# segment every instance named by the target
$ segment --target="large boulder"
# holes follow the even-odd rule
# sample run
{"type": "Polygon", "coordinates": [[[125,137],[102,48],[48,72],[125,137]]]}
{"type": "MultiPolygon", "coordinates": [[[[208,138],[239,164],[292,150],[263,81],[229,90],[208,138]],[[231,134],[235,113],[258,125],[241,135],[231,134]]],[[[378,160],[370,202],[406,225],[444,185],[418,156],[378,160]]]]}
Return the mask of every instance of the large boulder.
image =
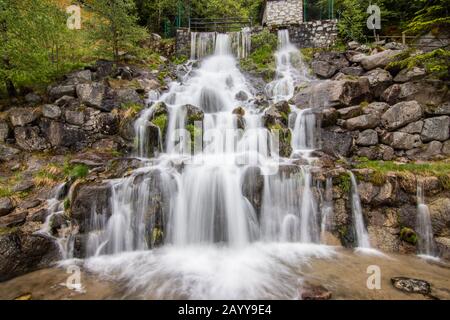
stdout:
{"type": "Polygon", "coordinates": [[[437,236],[442,236],[446,237],[450,236],[450,198],[440,198],[435,200],[429,204],[429,208],[433,230],[433,233],[437,236]]]}
{"type": "Polygon", "coordinates": [[[314,60],[311,65],[313,72],[320,77],[325,78],[331,78],[337,71],[341,69],[349,66],[349,62],[346,58],[344,54],[340,53],[323,51],[315,55],[314,60]]]}
{"type": "Polygon", "coordinates": [[[444,82],[438,81],[425,81],[408,82],[400,84],[394,84],[386,89],[381,96],[382,100],[385,101],[391,105],[401,101],[407,101],[416,100],[420,105],[438,106],[448,101],[448,89],[444,82]]]}
{"type": "Polygon", "coordinates": [[[248,200],[252,205],[256,212],[258,217],[259,217],[260,210],[262,205],[263,192],[264,184],[264,177],[261,172],[261,169],[257,167],[250,167],[246,169],[244,176],[242,180],[242,193],[248,200]]]}
{"type": "Polygon", "coordinates": [[[351,131],[360,130],[373,129],[377,127],[380,123],[380,119],[377,115],[369,114],[365,114],[360,116],[352,118],[351,118],[345,121],[344,125],[346,129],[351,131]]]}
{"type": "Polygon", "coordinates": [[[71,202],[71,217],[80,225],[80,232],[88,232],[94,215],[104,215],[108,217],[112,214],[110,201],[111,193],[111,186],[107,184],[82,184],[77,186],[73,192],[71,202]]]}
{"type": "Polygon", "coordinates": [[[383,69],[378,68],[367,72],[364,76],[369,80],[371,91],[373,96],[377,98],[381,96],[381,95],[392,83],[393,78],[389,72],[383,69]]]}
{"type": "Polygon", "coordinates": [[[65,119],[67,123],[78,126],[82,126],[84,124],[85,120],[85,115],[83,111],[81,110],[66,110],[65,113],[65,119]]]}
{"type": "Polygon", "coordinates": [[[395,56],[402,52],[399,50],[386,50],[381,52],[380,52],[373,55],[363,57],[360,62],[362,67],[367,70],[371,70],[377,68],[382,68],[386,67],[389,63],[393,61],[395,56]]]}
{"type": "Polygon", "coordinates": [[[322,149],[324,152],[333,156],[342,156],[346,157],[350,156],[353,143],[353,137],[350,133],[346,132],[339,132],[323,129],[321,133],[322,141],[322,149]]]}
{"type": "Polygon", "coordinates": [[[54,147],[72,147],[81,146],[86,139],[86,134],[81,129],[58,121],[50,120],[48,121],[42,121],[41,126],[42,130],[50,143],[54,147]]]}
{"type": "Polygon", "coordinates": [[[344,108],[337,110],[340,119],[344,119],[344,120],[352,118],[359,116],[363,114],[363,108],[361,108],[361,106],[357,105],[359,106],[355,106],[344,108]]]}
{"type": "Polygon", "coordinates": [[[412,134],[420,134],[422,131],[424,124],[424,122],[420,120],[420,121],[413,122],[409,124],[404,127],[399,129],[398,131],[407,133],[412,134]]]}
{"type": "Polygon", "coordinates": [[[367,99],[370,94],[370,85],[368,79],[364,78],[360,78],[356,80],[352,79],[347,79],[332,81],[330,80],[311,84],[305,87],[301,87],[291,100],[291,104],[294,104],[301,109],[306,108],[323,108],[355,105],[367,99]]]}
{"type": "Polygon", "coordinates": [[[92,81],[93,79],[92,71],[90,70],[80,70],[82,71],[77,71],[73,72],[66,76],[67,79],[65,84],[76,85],[84,83],[88,83],[92,81]]]}
{"type": "Polygon", "coordinates": [[[0,235],[0,282],[34,271],[38,269],[49,267],[54,262],[60,258],[59,247],[55,241],[48,236],[37,234],[26,234],[20,231],[13,230],[0,235]]]}
{"type": "Polygon", "coordinates": [[[105,95],[105,91],[106,87],[101,83],[95,82],[93,83],[76,85],[76,89],[77,95],[80,100],[80,102],[88,106],[102,110],[106,111],[110,111],[110,109],[105,107],[104,101],[105,95]]]}
{"type": "Polygon", "coordinates": [[[15,127],[14,132],[16,143],[20,148],[26,151],[42,151],[49,148],[49,143],[41,133],[38,127],[15,127]]]}
{"type": "Polygon", "coordinates": [[[318,76],[322,78],[328,79],[332,77],[337,71],[338,70],[336,66],[326,61],[313,61],[311,65],[312,71],[318,76]]]}
{"type": "Polygon", "coordinates": [[[367,129],[359,133],[359,135],[356,141],[356,144],[362,146],[370,146],[377,145],[378,143],[378,135],[376,131],[371,129],[367,129]]]}
{"type": "Polygon", "coordinates": [[[402,83],[421,79],[422,78],[426,75],[426,72],[424,68],[414,67],[410,69],[408,68],[404,69],[399,72],[394,79],[395,82],[399,82],[402,83]]]}
{"type": "Polygon", "coordinates": [[[434,140],[440,141],[444,141],[450,138],[450,116],[440,116],[442,117],[437,117],[425,119],[423,127],[421,134],[422,141],[427,142],[434,140]]]}
{"type": "Polygon", "coordinates": [[[382,142],[391,146],[392,148],[400,150],[408,150],[419,147],[423,144],[422,143],[419,135],[414,135],[402,132],[389,132],[382,136],[382,142]]]}
{"type": "Polygon", "coordinates": [[[123,104],[127,104],[131,103],[136,104],[143,105],[143,100],[140,96],[135,89],[119,89],[115,91],[116,95],[119,103],[123,104]]]}
{"type": "Polygon", "coordinates": [[[40,115],[39,111],[33,108],[14,108],[9,111],[9,117],[11,124],[15,127],[20,126],[24,126],[32,123],[38,119],[40,115]]]}
{"type": "Polygon", "coordinates": [[[415,121],[419,120],[422,116],[422,109],[418,102],[414,101],[410,101],[406,102],[401,102],[395,105],[388,110],[382,115],[381,120],[382,123],[385,128],[390,131],[395,130],[415,121]]]}

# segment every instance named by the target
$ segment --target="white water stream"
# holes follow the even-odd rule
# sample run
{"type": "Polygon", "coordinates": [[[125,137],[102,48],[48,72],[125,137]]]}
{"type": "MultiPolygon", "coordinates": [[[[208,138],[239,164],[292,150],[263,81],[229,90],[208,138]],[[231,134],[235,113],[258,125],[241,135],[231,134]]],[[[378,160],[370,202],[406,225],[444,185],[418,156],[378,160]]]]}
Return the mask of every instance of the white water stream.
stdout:
{"type": "MultiPolygon", "coordinates": [[[[320,198],[311,171],[315,167],[311,153],[320,146],[318,120],[313,110],[297,110],[294,106],[290,115],[293,154],[292,159],[279,157],[276,137],[264,127],[264,114],[253,105],[255,90],[238,68],[236,57],[245,57],[250,47],[248,30],[237,34],[196,33],[192,35],[192,59],[201,59],[198,67],[191,69],[181,81],[171,83],[168,91],[161,95],[153,95],[150,107],[144,111],[136,122],[137,154],[142,160],[143,166],[126,177],[112,181],[111,214],[109,218],[93,209],[87,237],[85,268],[117,280],[125,280],[130,291],[139,292],[146,298],[167,298],[230,299],[297,298],[300,278],[295,269],[313,257],[325,258],[333,255],[333,248],[321,245],[321,235],[326,229],[332,206],[330,195],[331,181],[327,182],[327,209],[321,213],[319,202],[320,198]],[[169,112],[166,140],[160,142],[161,154],[151,159],[148,147],[150,137],[147,126],[159,102],[164,102],[169,112]],[[202,149],[192,156],[188,152],[186,130],[186,104],[198,107],[204,112],[202,149]],[[248,194],[244,194],[245,186],[257,186],[256,179],[260,179],[263,188],[260,206],[255,206],[248,194]],[[237,116],[231,112],[240,105],[244,110],[245,129],[239,129],[237,116]],[[238,99],[239,93],[245,93],[247,100],[238,99]],[[259,173],[246,178],[255,169],[259,173]],[[304,165],[295,164],[300,159],[304,165]]],[[[280,45],[277,54],[277,78],[267,86],[266,91],[274,102],[291,99],[297,83],[309,80],[298,50],[289,42],[288,33],[282,30],[279,34],[280,45]]],[[[363,224],[360,203],[353,201],[355,222],[359,247],[371,247],[363,224]]],[[[353,195],[357,192],[353,175],[353,195]]]]}

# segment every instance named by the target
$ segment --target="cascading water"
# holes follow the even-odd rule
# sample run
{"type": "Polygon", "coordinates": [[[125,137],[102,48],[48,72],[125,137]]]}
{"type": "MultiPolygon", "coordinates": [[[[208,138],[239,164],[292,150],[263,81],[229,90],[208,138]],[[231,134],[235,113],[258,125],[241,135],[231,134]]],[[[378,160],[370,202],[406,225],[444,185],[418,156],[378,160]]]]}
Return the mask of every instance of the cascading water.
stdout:
{"type": "Polygon", "coordinates": [[[321,213],[322,213],[321,232],[321,239],[322,243],[326,243],[326,234],[331,228],[331,221],[333,214],[333,189],[332,191],[333,185],[332,178],[328,177],[326,181],[325,192],[323,198],[323,202],[321,213]]]}
{"type": "MultiPolygon", "coordinates": [[[[101,274],[106,270],[130,282],[130,287],[136,289],[146,283],[147,287],[140,289],[157,297],[217,298],[284,298],[297,296],[295,276],[289,274],[289,268],[278,264],[291,264],[296,259],[303,261],[312,256],[330,256],[331,249],[315,245],[320,243],[321,215],[311,171],[313,159],[308,156],[319,144],[315,130],[317,120],[313,111],[293,111],[289,117],[297,117],[291,128],[294,137],[291,147],[302,151],[291,160],[278,157],[277,143],[273,134],[264,127],[264,114],[253,105],[254,90],[239,70],[234,56],[241,57],[247,54],[249,31],[238,34],[192,33],[192,58],[206,57],[181,81],[171,83],[168,91],[152,102],[152,106],[145,110],[135,124],[137,139],[137,153],[144,165],[124,178],[111,181],[111,217],[93,208],[89,226],[86,253],[91,259],[86,260],[86,267],[101,274]],[[187,105],[199,107],[204,113],[202,128],[202,148],[194,155],[188,154],[186,145],[180,146],[180,136],[186,144],[187,105]],[[169,114],[165,138],[156,157],[149,158],[152,153],[149,149],[149,121],[161,102],[165,104],[169,114]],[[243,185],[248,172],[256,168],[263,185],[261,207],[257,209],[243,192],[243,185]],[[238,125],[239,119],[232,111],[239,105],[245,110],[244,127],[238,125]],[[142,273],[140,283],[136,283],[135,269],[142,273]],[[245,101],[236,98],[242,91],[249,98],[245,101]],[[307,165],[294,164],[305,155],[307,165]],[[214,55],[206,56],[214,46],[214,55]]],[[[299,53],[290,43],[286,31],[280,31],[280,47],[277,53],[277,79],[267,88],[275,102],[292,98],[297,81],[306,79],[293,65],[301,61],[299,53]]]]}
{"type": "Polygon", "coordinates": [[[353,216],[354,227],[356,235],[358,248],[371,248],[368,234],[364,224],[364,222],[361,203],[359,195],[358,186],[356,178],[350,170],[348,173],[350,176],[352,186],[351,193],[352,210],[353,216]]]}
{"type": "Polygon", "coordinates": [[[435,246],[433,237],[433,233],[429,209],[425,202],[423,187],[423,181],[418,180],[417,185],[417,210],[416,229],[418,236],[418,250],[419,254],[424,256],[435,257],[435,246]]]}

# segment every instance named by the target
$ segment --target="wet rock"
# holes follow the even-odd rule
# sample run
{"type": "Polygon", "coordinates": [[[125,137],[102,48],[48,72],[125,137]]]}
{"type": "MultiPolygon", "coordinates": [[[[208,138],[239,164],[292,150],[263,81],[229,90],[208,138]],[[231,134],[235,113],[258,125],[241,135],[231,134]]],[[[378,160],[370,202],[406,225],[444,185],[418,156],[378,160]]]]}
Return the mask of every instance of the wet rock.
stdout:
{"type": "Polygon", "coordinates": [[[324,127],[334,126],[336,123],[339,116],[339,115],[336,109],[334,108],[327,108],[322,110],[322,115],[321,126],[324,127]]]}
{"type": "Polygon", "coordinates": [[[306,284],[301,288],[299,289],[300,293],[300,296],[302,300],[327,300],[331,299],[332,295],[332,293],[324,287],[320,285],[316,285],[306,284]]]}
{"type": "Polygon", "coordinates": [[[15,127],[14,132],[16,143],[20,148],[26,151],[42,151],[50,147],[46,139],[42,136],[40,131],[38,127],[15,127]]]}
{"type": "Polygon", "coordinates": [[[367,70],[371,70],[377,68],[382,68],[386,67],[389,63],[393,61],[395,56],[402,52],[399,50],[386,50],[379,53],[372,55],[363,57],[360,62],[362,67],[367,70]]]}
{"type": "Polygon", "coordinates": [[[76,92],[78,97],[82,103],[94,108],[106,111],[110,111],[110,108],[106,108],[104,104],[103,105],[103,100],[105,96],[105,86],[101,83],[96,82],[96,83],[85,84],[81,84],[76,86],[76,92]]]}
{"type": "Polygon", "coordinates": [[[428,204],[429,208],[432,225],[433,229],[433,233],[437,236],[450,236],[450,198],[439,198],[428,204]]]}
{"type": "Polygon", "coordinates": [[[56,243],[48,237],[36,234],[26,234],[19,231],[13,231],[0,236],[0,281],[4,281],[41,268],[49,267],[51,263],[60,258],[59,249],[56,243]]]}
{"type": "Polygon", "coordinates": [[[371,129],[370,129],[360,132],[360,133],[357,139],[356,144],[363,146],[370,146],[377,145],[378,143],[378,135],[376,131],[371,129]]]}
{"type": "Polygon", "coordinates": [[[425,76],[426,72],[424,68],[414,67],[411,69],[407,68],[400,71],[394,79],[395,82],[402,82],[400,83],[407,82],[417,80],[425,76]]]}
{"type": "Polygon", "coordinates": [[[4,145],[0,143],[0,162],[12,160],[16,155],[20,153],[20,150],[19,150],[15,148],[4,145]]]}
{"type": "Polygon", "coordinates": [[[8,123],[5,121],[0,120],[0,143],[4,143],[8,138],[10,134],[10,129],[8,123]]]}
{"type": "Polygon", "coordinates": [[[80,226],[80,232],[87,232],[90,224],[92,214],[111,216],[110,198],[111,194],[111,187],[107,184],[83,184],[76,187],[73,193],[71,201],[71,217],[77,221],[80,226]]]}
{"type": "Polygon", "coordinates": [[[361,201],[364,204],[371,204],[374,198],[378,193],[378,188],[376,188],[372,183],[363,181],[358,184],[358,189],[361,201]]]}
{"type": "Polygon", "coordinates": [[[242,192],[244,196],[248,199],[257,213],[258,218],[262,204],[262,202],[264,183],[264,178],[261,173],[261,169],[257,167],[250,167],[246,169],[242,182],[242,192]]]}
{"type": "Polygon", "coordinates": [[[350,156],[351,149],[353,145],[353,137],[350,133],[346,132],[337,132],[326,130],[322,130],[321,134],[322,136],[322,150],[326,153],[333,156],[337,156],[338,155],[346,157],[350,156]]]}
{"type": "Polygon", "coordinates": [[[408,150],[419,147],[422,143],[419,135],[414,135],[402,132],[390,132],[382,136],[382,142],[391,146],[392,148],[402,150],[408,150]]]}
{"type": "Polygon", "coordinates": [[[375,128],[380,124],[380,120],[378,116],[371,114],[365,114],[367,115],[363,115],[353,118],[349,119],[345,121],[345,128],[351,131],[360,130],[371,129],[375,128]]]}
{"type": "Polygon", "coordinates": [[[431,284],[424,280],[402,277],[394,277],[392,278],[391,279],[391,283],[396,289],[409,293],[417,293],[425,295],[429,295],[431,292],[431,284]]]}
{"type": "Polygon", "coordinates": [[[247,93],[243,91],[239,91],[236,95],[236,97],[235,95],[236,100],[241,101],[247,101],[249,98],[247,93]]]}
{"type": "Polygon", "coordinates": [[[369,80],[371,91],[373,95],[373,96],[377,98],[381,96],[384,91],[392,84],[393,79],[390,73],[386,70],[377,68],[368,72],[363,76],[369,80]]]}
{"type": "Polygon", "coordinates": [[[450,137],[450,116],[440,116],[442,117],[429,118],[424,120],[424,124],[422,132],[421,137],[424,142],[428,142],[433,140],[442,141],[448,140],[450,137]]]}
{"type": "Polygon", "coordinates": [[[378,193],[374,199],[373,200],[373,204],[378,205],[391,205],[396,202],[394,201],[396,200],[395,189],[392,183],[388,181],[382,185],[380,188],[378,193]]]}
{"type": "Polygon", "coordinates": [[[400,234],[400,239],[413,245],[416,245],[418,240],[418,237],[416,233],[413,229],[405,227],[401,229],[400,234]]]}
{"type": "Polygon", "coordinates": [[[53,105],[47,104],[42,107],[42,113],[44,117],[51,119],[56,119],[60,117],[61,115],[61,110],[57,105],[53,105]]]}
{"type": "Polygon", "coordinates": [[[27,103],[35,105],[41,102],[42,100],[42,98],[38,95],[34,93],[29,93],[25,96],[25,100],[27,103]]]}
{"type": "Polygon", "coordinates": [[[422,131],[424,124],[424,122],[422,121],[418,121],[409,124],[406,126],[398,130],[398,131],[407,133],[412,134],[420,134],[422,131]]]}
{"type": "Polygon", "coordinates": [[[7,215],[12,212],[15,208],[15,206],[11,199],[7,198],[0,198],[0,217],[7,215]]]}
{"type": "Polygon", "coordinates": [[[409,101],[407,102],[401,102],[395,105],[385,112],[382,116],[381,120],[382,124],[386,129],[390,131],[395,130],[404,126],[412,122],[419,120],[422,116],[422,109],[420,105],[415,101],[409,101]]]}
{"type": "Polygon", "coordinates": [[[59,86],[50,88],[49,93],[50,98],[54,101],[64,96],[75,97],[76,95],[76,89],[75,85],[61,85],[59,86]]]}
{"type": "Polygon", "coordinates": [[[351,107],[344,108],[337,110],[337,111],[341,119],[345,119],[344,120],[362,115],[363,111],[361,107],[359,106],[353,106],[351,107]]]}
{"type": "Polygon", "coordinates": [[[32,123],[37,120],[40,115],[39,112],[34,109],[30,108],[14,108],[9,111],[9,117],[11,124],[15,127],[20,126],[24,126],[32,123]]]}

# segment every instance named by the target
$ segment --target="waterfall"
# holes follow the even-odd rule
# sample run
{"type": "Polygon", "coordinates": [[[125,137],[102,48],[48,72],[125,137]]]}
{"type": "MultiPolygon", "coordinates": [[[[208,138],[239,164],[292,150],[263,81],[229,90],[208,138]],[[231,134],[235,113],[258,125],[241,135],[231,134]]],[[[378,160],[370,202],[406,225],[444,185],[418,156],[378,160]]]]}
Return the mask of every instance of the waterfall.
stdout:
{"type": "MultiPolygon", "coordinates": [[[[322,225],[328,218],[320,209],[320,199],[313,176],[314,162],[310,155],[312,151],[320,146],[316,114],[311,110],[293,110],[289,116],[292,133],[292,147],[301,151],[290,158],[278,157],[277,139],[265,126],[264,112],[254,105],[255,90],[238,68],[236,59],[248,55],[250,31],[245,30],[239,33],[192,33],[192,59],[199,59],[183,79],[170,83],[167,91],[148,100],[149,107],[141,113],[134,126],[136,134],[136,152],[141,162],[141,166],[122,178],[108,181],[111,196],[105,213],[92,204],[89,222],[85,225],[86,241],[86,265],[89,270],[110,272],[122,279],[128,279],[132,289],[151,290],[157,296],[215,298],[260,298],[295,297],[297,293],[295,277],[289,274],[291,266],[312,256],[328,256],[331,250],[320,245],[322,225]],[[198,107],[204,114],[200,137],[201,147],[194,155],[187,151],[184,133],[188,123],[187,105],[198,107]],[[168,116],[164,141],[159,130],[160,146],[157,153],[151,151],[150,120],[162,102],[167,109],[168,116]],[[244,112],[238,116],[232,112],[238,107],[244,112]]],[[[298,67],[298,50],[290,44],[285,31],[280,31],[280,48],[277,54],[277,79],[268,87],[273,101],[291,98],[296,83],[306,71],[298,67]]]]}
{"type": "Polygon", "coordinates": [[[322,243],[326,243],[326,233],[330,231],[331,227],[331,220],[333,216],[333,186],[332,177],[328,177],[326,180],[324,197],[321,213],[321,239],[322,243]]]}
{"type": "Polygon", "coordinates": [[[423,188],[423,181],[419,179],[417,183],[417,210],[416,229],[418,236],[418,246],[419,254],[433,257],[436,253],[434,241],[433,237],[433,233],[429,209],[425,202],[425,198],[423,188]]]}
{"type": "Polygon", "coordinates": [[[304,62],[298,49],[290,42],[288,30],[278,30],[278,49],[275,55],[277,68],[276,71],[276,79],[267,85],[266,90],[269,96],[276,102],[290,99],[294,95],[295,87],[303,81],[310,81],[311,79],[308,74],[308,69],[304,62]]]}
{"type": "Polygon", "coordinates": [[[365,227],[364,222],[361,203],[359,195],[358,186],[356,178],[350,170],[348,173],[350,175],[352,187],[351,190],[351,196],[352,208],[354,227],[356,235],[358,248],[371,248],[370,243],[367,231],[365,227]]]}

